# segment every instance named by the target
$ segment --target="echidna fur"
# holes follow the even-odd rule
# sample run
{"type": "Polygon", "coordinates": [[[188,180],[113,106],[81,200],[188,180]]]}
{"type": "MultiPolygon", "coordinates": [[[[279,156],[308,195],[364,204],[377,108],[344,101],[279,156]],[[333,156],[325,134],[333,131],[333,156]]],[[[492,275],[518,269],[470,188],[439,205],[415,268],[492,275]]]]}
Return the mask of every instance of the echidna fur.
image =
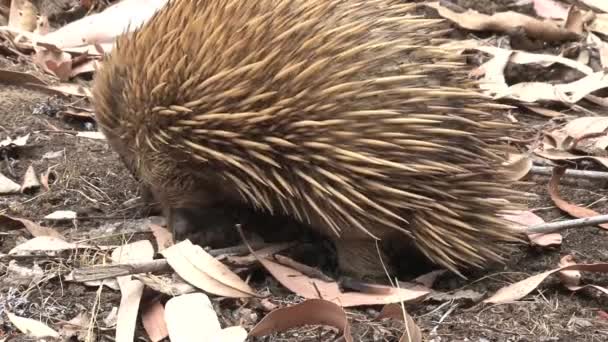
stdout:
{"type": "Polygon", "coordinates": [[[210,203],[234,198],[267,212],[286,214],[338,239],[382,239],[397,233],[409,237],[429,259],[457,273],[462,266],[483,266],[489,261],[502,261],[503,246],[497,241],[516,241],[516,233],[499,214],[514,207],[519,197],[503,169],[503,146],[498,139],[508,134],[510,126],[489,112],[498,106],[478,93],[461,56],[439,47],[447,33],[441,20],[426,19],[410,14],[416,5],[392,0],[183,0],[173,1],[135,32],[121,36],[97,73],[93,92],[98,123],[112,146],[144,184],[154,188],[164,208],[202,207],[210,203]]]}

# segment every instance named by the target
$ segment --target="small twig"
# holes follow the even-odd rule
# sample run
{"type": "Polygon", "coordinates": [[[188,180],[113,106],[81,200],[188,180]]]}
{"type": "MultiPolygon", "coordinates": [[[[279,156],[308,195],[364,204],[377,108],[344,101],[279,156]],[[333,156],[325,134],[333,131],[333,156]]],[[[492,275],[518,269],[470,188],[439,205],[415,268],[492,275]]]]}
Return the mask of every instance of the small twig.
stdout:
{"type": "MultiPolygon", "coordinates": [[[[608,172],[582,170],[581,170],[566,169],[565,176],[575,178],[591,179],[608,180],[608,172]]],[[[533,166],[530,170],[531,174],[543,175],[552,176],[553,172],[553,167],[537,166],[533,166]]]]}
{"type": "Polygon", "coordinates": [[[592,217],[576,219],[556,222],[541,224],[530,227],[524,230],[527,233],[549,233],[559,231],[570,228],[575,228],[587,226],[592,226],[604,223],[608,223],[608,215],[600,215],[592,217]]]}

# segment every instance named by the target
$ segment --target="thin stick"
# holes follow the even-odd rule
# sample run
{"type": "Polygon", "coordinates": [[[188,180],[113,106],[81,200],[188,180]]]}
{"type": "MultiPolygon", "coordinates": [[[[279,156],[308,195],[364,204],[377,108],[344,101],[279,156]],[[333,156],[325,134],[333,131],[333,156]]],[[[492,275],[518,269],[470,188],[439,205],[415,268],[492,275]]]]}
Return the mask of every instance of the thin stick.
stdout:
{"type": "Polygon", "coordinates": [[[555,222],[536,225],[525,229],[526,233],[549,233],[558,231],[570,228],[575,228],[587,226],[592,226],[604,223],[608,223],[608,215],[598,215],[598,216],[555,222]]]}
{"type": "MultiPolygon", "coordinates": [[[[567,169],[564,176],[575,178],[591,179],[608,180],[608,172],[597,171],[579,170],[567,169]]],[[[553,172],[553,167],[537,166],[533,166],[530,170],[531,174],[543,175],[552,176],[553,172]]]]}

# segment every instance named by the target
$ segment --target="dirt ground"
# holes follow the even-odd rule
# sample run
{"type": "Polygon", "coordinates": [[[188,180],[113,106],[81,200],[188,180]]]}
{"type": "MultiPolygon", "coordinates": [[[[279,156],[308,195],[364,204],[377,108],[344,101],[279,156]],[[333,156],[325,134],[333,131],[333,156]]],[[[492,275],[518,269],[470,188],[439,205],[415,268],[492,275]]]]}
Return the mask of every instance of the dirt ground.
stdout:
{"type": "MultiPolygon", "coordinates": [[[[29,133],[32,147],[15,158],[2,156],[0,172],[19,183],[30,164],[39,174],[51,167],[55,176],[50,191],[0,197],[0,213],[36,221],[55,210],[72,210],[91,219],[63,223],[43,222],[76,241],[94,241],[101,244],[149,238],[151,234],[120,234],[123,225],[146,216],[135,198],[139,197],[137,186],[105,141],[76,137],[74,131],[95,130],[93,122],[68,120],[56,114],[67,105],[80,106],[80,101],[55,97],[39,91],[21,87],[0,85],[0,141],[8,136],[13,138],[29,133]],[[64,151],[61,156],[49,159],[42,156],[49,152],[64,151]]],[[[512,304],[490,305],[475,304],[466,300],[444,301],[426,301],[405,306],[426,335],[438,341],[608,341],[608,321],[597,313],[601,310],[608,310],[608,296],[593,290],[584,290],[574,293],[567,290],[556,279],[551,277],[524,300],[512,304]]],[[[475,272],[466,280],[450,275],[443,275],[435,289],[451,293],[466,290],[490,295],[503,286],[556,267],[561,256],[573,253],[578,262],[608,262],[608,231],[590,227],[565,230],[563,244],[555,250],[520,247],[509,258],[507,265],[503,268],[475,272]]],[[[82,311],[89,311],[95,304],[99,304],[98,314],[101,320],[120,302],[120,293],[105,289],[99,295],[98,288],[52,280],[33,288],[4,286],[2,278],[6,264],[0,258],[0,312],[5,310],[53,324],[69,320],[82,311]]],[[[373,322],[379,306],[348,311],[353,327],[353,335],[356,341],[397,341],[402,329],[398,323],[373,322]]],[[[564,180],[560,189],[563,197],[573,203],[587,206],[601,213],[608,213],[607,190],[605,183],[564,180]]],[[[528,179],[533,185],[528,189],[539,196],[528,206],[548,222],[566,218],[553,204],[547,193],[548,177],[536,176],[528,179]]],[[[237,302],[224,300],[217,304],[225,324],[255,324],[265,313],[255,306],[236,315],[237,302]]],[[[337,336],[331,329],[319,327],[299,330],[259,340],[270,341],[330,341],[337,336]]],[[[270,289],[274,303],[280,305],[296,300],[268,275],[257,280],[256,287],[270,289]]],[[[5,253],[27,238],[21,231],[0,231],[0,253],[5,253]]],[[[0,69],[30,72],[44,79],[51,80],[28,63],[22,63],[0,56],[0,69]]],[[[542,131],[548,120],[533,114],[514,111],[512,115],[536,131],[542,131]]],[[[5,317],[0,317],[0,341],[14,333],[5,317]]],[[[61,270],[79,264],[79,260],[72,260],[72,265],[58,265],[50,261],[39,264],[44,269],[61,270]]],[[[608,276],[585,274],[583,280],[602,285],[608,284],[608,276]]],[[[99,341],[112,341],[114,332],[110,330],[98,330],[99,341]]],[[[147,340],[140,331],[139,340],[147,340]]],[[[497,8],[503,1],[494,1],[497,8]]]]}

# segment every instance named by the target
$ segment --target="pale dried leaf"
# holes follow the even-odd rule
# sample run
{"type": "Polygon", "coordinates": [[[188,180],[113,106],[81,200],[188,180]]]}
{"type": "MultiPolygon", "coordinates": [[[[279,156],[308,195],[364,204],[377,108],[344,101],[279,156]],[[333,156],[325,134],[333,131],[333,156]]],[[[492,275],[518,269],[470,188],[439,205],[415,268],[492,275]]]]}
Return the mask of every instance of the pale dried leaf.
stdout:
{"type": "Polygon", "coordinates": [[[165,320],[171,341],[178,342],[202,341],[233,342],[242,342],[247,338],[246,332],[243,336],[243,328],[239,326],[222,329],[215,311],[208,297],[202,293],[194,293],[171,298],[165,305],[165,320]]]}
{"type": "Polygon", "coordinates": [[[84,132],[78,132],[76,136],[78,137],[82,137],[87,138],[98,140],[104,140],[106,139],[104,134],[101,132],[97,132],[99,131],[93,132],[86,131],[84,132]]]}
{"type": "Polygon", "coordinates": [[[533,0],[534,10],[539,17],[550,19],[566,19],[568,15],[568,9],[565,5],[554,0],[533,0]]]}
{"type": "Polygon", "coordinates": [[[12,194],[19,193],[21,186],[5,176],[1,173],[0,174],[0,194],[12,194]]]}
{"type": "Polygon", "coordinates": [[[608,2],[605,1],[607,0],[579,0],[583,3],[589,6],[604,12],[608,12],[608,2]]]}
{"type": "Polygon", "coordinates": [[[94,248],[93,246],[82,244],[71,243],[57,237],[51,236],[38,236],[12,248],[9,252],[9,254],[14,254],[18,255],[25,254],[29,254],[32,252],[42,252],[54,255],[61,251],[82,248],[94,248]]]}
{"type": "Polygon", "coordinates": [[[185,240],[160,252],[165,257],[172,268],[185,280],[191,284],[207,292],[222,296],[239,298],[244,297],[256,296],[254,290],[237,275],[230,270],[230,269],[203,250],[200,246],[193,245],[189,240],[185,240]]]}
{"type": "Polygon", "coordinates": [[[11,322],[18,330],[27,335],[31,337],[42,338],[48,337],[59,338],[59,333],[54,330],[47,325],[43,323],[33,319],[21,317],[13,314],[8,311],[6,314],[11,322]]]}
{"type": "Polygon", "coordinates": [[[65,210],[59,210],[45,216],[45,219],[50,220],[71,220],[76,219],[77,215],[77,213],[73,211],[65,210]]]}
{"type": "Polygon", "coordinates": [[[41,185],[41,184],[32,165],[30,165],[26,171],[21,187],[20,192],[25,192],[34,189],[39,189],[41,185]]]}

